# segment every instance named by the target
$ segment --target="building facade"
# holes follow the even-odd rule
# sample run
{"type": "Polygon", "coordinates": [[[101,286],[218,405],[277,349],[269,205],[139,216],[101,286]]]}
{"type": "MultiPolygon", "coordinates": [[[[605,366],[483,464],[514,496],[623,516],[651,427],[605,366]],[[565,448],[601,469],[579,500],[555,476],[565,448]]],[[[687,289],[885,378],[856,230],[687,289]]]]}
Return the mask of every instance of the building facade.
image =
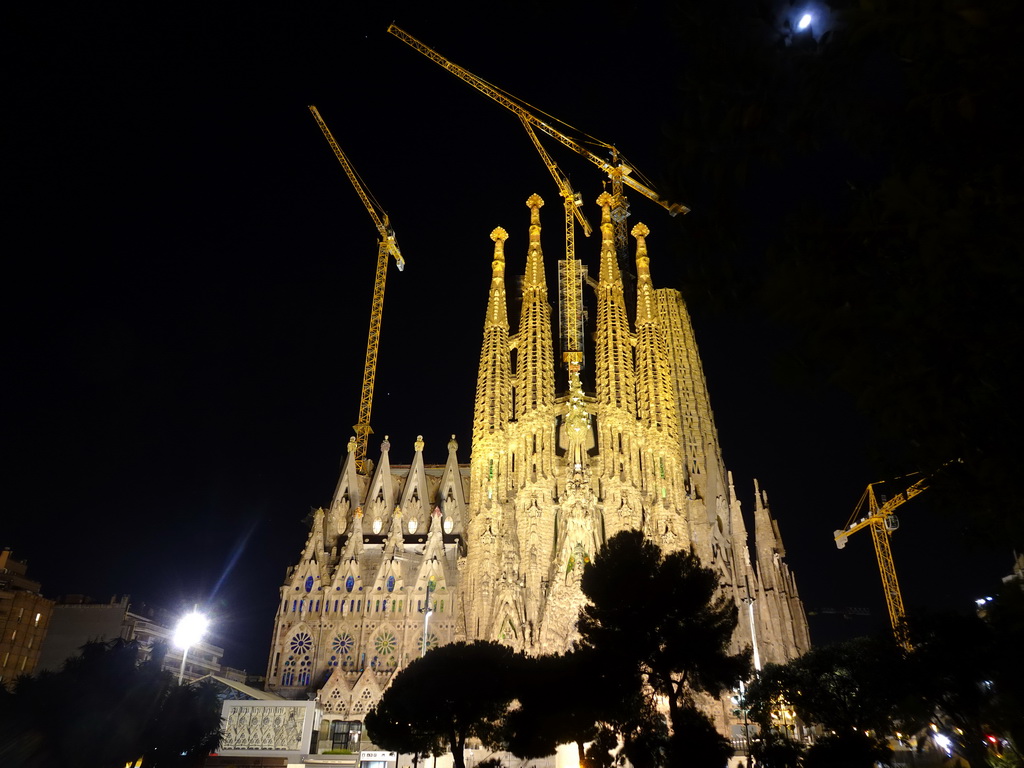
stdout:
{"type": "Polygon", "coordinates": [[[0,551],[0,685],[10,688],[17,676],[33,674],[39,660],[41,648],[49,627],[54,602],[40,595],[41,584],[27,577],[27,563],[14,559],[12,551],[6,548],[0,551]]]}
{"type": "MultiPolygon", "coordinates": [[[[582,568],[615,532],[638,529],[666,551],[691,549],[720,576],[722,588],[740,610],[733,651],[752,645],[756,663],[784,662],[810,647],[806,618],[765,493],[755,486],[752,539],[722,454],[689,315],[678,290],[653,287],[645,225],[633,227],[636,293],[626,297],[612,217],[613,198],[605,193],[597,200],[602,211],[600,265],[595,282],[573,258],[560,261],[561,345],[556,343],[541,240],[541,197],[529,198],[530,223],[518,324],[510,325],[505,281],[507,233],[501,227],[492,232],[491,276],[476,389],[470,464],[460,464],[454,436],[444,466],[424,465],[422,438],[415,443],[410,465],[393,465],[387,437],[371,475],[358,475],[351,448],[330,506],[316,510],[305,548],[283,584],[267,675],[267,688],[290,698],[318,695],[332,729],[355,729],[397,670],[431,646],[456,640],[494,639],[531,654],[565,651],[575,639],[582,568]],[[583,350],[583,286],[594,288],[593,344],[583,350]]],[[[729,723],[728,705],[724,702],[708,705],[723,731],[729,723]]]]}
{"type": "Polygon", "coordinates": [[[245,671],[222,667],[223,649],[203,640],[188,649],[182,668],[183,651],[172,643],[176,617],[167,611],[142,604],[132,605],[129,596],[114,597],[107,603],[98,603],[83,595],[68,595],[54,606],[50,628],[43,646],[39,664],[41,670],[59,671],[68,658],[78,655],[82,646],[91,642],[108,642],[119,639],[134,641],[139,645],[140,661],[149,660],[155,653],[163,657],[162,668],[177,675],[181,672],[183,681],[193,681],[209,675],[221,675],[245,680],[245,671]]]}

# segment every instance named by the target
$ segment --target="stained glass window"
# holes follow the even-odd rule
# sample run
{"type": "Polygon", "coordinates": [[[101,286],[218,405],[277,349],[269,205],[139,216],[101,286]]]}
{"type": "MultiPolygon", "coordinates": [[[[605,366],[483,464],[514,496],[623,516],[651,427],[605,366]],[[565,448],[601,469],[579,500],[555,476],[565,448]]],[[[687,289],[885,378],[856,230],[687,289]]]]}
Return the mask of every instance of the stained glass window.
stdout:
{"type": "Polygon", "coordinates": [[[311,650],[312,646],[312,639],[309,633],[304,631],[296,634],[292,639],[290,645],[293,652],[298,653],[305,653],[311,650]]]}
{"type": "Polygon", "coordinates": [[[397,637],[390,631],[383,631],[375,638],[375,647],[379,654],[384,655],[388,655],[394,652],[397,646],[397,637]]]}

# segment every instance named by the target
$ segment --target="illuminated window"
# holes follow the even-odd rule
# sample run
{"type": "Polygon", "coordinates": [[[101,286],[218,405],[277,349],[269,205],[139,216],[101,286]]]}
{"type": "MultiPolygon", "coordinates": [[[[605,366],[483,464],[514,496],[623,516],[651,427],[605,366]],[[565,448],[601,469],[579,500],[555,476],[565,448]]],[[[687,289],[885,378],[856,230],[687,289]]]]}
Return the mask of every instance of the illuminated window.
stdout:
{"type": "Polygon", "coordinates": [[[362,723],[358,721],[345,721],[335,720],[330,722],[329,731],[330,749],[335,750],[347,749],[353,753],[358,753],[362,727],[362,723]]]}

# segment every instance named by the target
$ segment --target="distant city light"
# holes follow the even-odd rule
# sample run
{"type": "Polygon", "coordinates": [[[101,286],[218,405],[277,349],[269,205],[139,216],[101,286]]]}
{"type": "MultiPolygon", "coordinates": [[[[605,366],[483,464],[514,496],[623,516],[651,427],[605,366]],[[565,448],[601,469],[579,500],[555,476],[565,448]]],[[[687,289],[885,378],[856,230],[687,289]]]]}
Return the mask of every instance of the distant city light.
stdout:
{"type": "Polygon", "coordinates": [[[801,16],[798,22],[797,26],[798,30],[804,30],[808,28],[811,24],[813,19],[811,13],[806,13],[801,16]]]}

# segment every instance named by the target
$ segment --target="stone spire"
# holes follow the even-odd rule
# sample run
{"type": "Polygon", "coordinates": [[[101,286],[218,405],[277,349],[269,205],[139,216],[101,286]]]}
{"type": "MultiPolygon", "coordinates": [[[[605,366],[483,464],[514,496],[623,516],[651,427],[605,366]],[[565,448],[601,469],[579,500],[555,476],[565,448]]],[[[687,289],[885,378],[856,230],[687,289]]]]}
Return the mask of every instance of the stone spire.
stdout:
{"type": "Polygon", "coordinates": [[[509,354],[509,329],[507,315],[504,275],[505,266],[504,243],[508,236],[505,230],[499,227],[492,231],[491,238],[495,243],[492,265],[492,276],[484,328],[484,335],[479,367],[474,417],[473,439],[475,444],[487,436],[503,430],[511,415],[511,380],[509,354]]]}
{"type": "Polygon", "coordinates": [[[466,632],[479,633],[489,617],[489,609],[499,565],[500,542],[505,533],[505,522],[501,504],[506,491],[507,428],[512,416],[512,385],[511,362],[504,279],[504,243],[509,235],[500,227],[492,231],[491,236],[495,243],[491,283],[477,383],[472,445],[470,489],[465,534],[477,544],[471,552],[472,562],[468,565],[464,585],[466,592],[466,632]]]}
{"type": "Polygon", "coordinates": [[[679,290],[663,288],[655,291],[661,323],[665,330],[673,384],[678,409],[683,456],[691,492],[702,499],[712,497],[725,485],[724,469],[704,374],[689,314],[679,290]]]}
{"type": "Polygon", "coordinates": [[[602,209],[601,235],[602,239],[599,280],[597,290],[597,320],[595,365],[597,377],[597,401],[602,406],[610,406],[630,414],[635,414],[634,374],[631,351],[632,345],[626,311],[620,272],[616,259],[615,237],[611,214],[612,196],[604,192],[597,200],[602,209]]]}
{"type": "Polygon", "coordinates": [[[656,298],[650,272],[650,260],[647,252],[646,237],[649,233],[648,227],[640,222],[631,231],[637,241],[636,262],[637,266],[636,363],[638,416],[643,426],[672,441],[678,440],[677,404],[672,387],[671,377],[672,373],[664,334],[659,320],[656,298]]]}
{"type": "Polygon", "coordinates": [[[549,407],[554,399],[554,363],[551,326],[551,310],[547,296],[547,290],[540,238],[541,231],[539,212],[544,203],[538,195],[534,194],[526,201],[530,211],[529,245],[523,286],[522,307],[516,341],[518,352],[518,363],[516,377],[516,418],[520,419],[536,411],[549,407]]]}

